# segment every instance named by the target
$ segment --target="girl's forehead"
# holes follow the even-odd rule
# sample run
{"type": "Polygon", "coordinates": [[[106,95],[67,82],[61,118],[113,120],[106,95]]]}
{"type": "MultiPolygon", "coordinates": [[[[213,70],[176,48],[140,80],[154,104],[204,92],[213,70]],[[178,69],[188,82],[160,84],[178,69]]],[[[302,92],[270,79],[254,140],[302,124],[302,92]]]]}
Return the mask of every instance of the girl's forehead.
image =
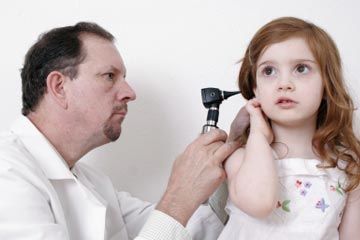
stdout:
{"type": "Polygon", "coordinates": [[[299,59],[310,60],[315,61],[313,54],[307,42],[304,38],[298,37],[293,37],[280,42],[275,43],[271,44],[264,48],[258,60],[258,64],[265,61],[278,61],[295,59],[299,59]]]}

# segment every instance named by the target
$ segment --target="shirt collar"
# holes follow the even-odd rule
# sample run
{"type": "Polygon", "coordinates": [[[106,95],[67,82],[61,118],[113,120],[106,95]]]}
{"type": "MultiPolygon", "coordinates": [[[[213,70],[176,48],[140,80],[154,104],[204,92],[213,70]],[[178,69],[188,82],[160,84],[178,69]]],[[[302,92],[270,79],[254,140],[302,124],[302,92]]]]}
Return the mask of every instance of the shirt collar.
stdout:
{"type": "Polygon", "coordinates": [[[66,162],[56,150],[55,148],[27,117],[21,116],[12,124],[11,131],[19,137],[26,148],[34,158],[37,163],[40,167],[48,179],[74,179],[74,176],[71,172],[66,162]]]}

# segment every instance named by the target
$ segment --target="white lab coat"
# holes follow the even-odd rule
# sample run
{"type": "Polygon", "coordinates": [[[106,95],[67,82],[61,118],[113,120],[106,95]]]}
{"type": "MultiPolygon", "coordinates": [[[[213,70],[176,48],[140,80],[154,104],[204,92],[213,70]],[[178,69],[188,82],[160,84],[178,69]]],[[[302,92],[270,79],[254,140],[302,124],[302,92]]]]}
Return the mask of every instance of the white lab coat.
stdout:
{"type": "MultiPolygon", "coordinates": [[[[131,197],[128,193],[115,191],[108,177],[83,163],[77,163],[70,171],[67,164],[47,140],[26,117],[22,117],[15,122],[9,133],[2,134],[0,140],[0,239],[13,239],[92,240],[104,239],[109,240],[120,240],[134,239],[137,235],[153,210],[155,205],[131,197]]],[[[222,229],[222,225],[209,208],[202,206],[189,222],[187,227],[194,239],[216,239],[222,229]]],[[[151,226],[150,231],[164,231],[164,226],[151,226]]]]}

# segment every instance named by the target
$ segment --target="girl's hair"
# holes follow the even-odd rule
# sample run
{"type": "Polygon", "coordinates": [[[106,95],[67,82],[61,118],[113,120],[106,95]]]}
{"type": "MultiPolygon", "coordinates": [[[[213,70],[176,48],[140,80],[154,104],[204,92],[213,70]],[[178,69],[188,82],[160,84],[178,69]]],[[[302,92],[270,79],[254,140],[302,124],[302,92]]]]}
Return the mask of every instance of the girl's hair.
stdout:
{"type": "MultiPolygon", "coordinates": [[[[313,24],[297,18],[291,17],[284,17],[273,20],[261,28],[254,36],[246,50],[242,63],[238,79],[238,84],[243,96],[247,99],[251,99],[255,96],[253,90],[256,86],[256,64],[259,58],[263,53],[271,44],[278,43],[293,37],[300,37],[305,39],[320,68],[324,86],[324,95],[318,111],[316,131],[312,143],[315,151],[324,162],[320,167],[334,167],[336,166],[345,171],[349,179],[349,183],[345,190],[349,191],[354,189],[359,185],[360,179],[360,165],[359,161],[360,153],[360,141],[356,138],[353,128],[353,119],[354,105],[344,85],[340,55],[334,42],[328,34],[321,28],[313,24]],[[340,164],[343,160],[347,164],[340,164]]],[[[248,131],[242,137],[242,141],[245,142],[248,135],[248,131]]]]}

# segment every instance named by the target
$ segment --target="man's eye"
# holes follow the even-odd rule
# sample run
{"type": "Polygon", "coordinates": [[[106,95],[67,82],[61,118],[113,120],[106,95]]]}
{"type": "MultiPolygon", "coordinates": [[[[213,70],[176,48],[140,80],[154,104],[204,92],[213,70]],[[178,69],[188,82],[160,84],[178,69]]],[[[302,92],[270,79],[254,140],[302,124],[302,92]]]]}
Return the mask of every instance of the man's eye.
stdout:
{"type": "Polygon", "coordinates": [[[301,64],[296,67],[296,71],[299,73],[304,74],[308,73],[310,70],[310,69],[307,65],[303,64],[301,64]]]}
{"type": "Polygon", "coordinates": [[[262,73],[266,76],[271,76],[275,74],[275,69],[273,67],[267,66],[269,67],[265,67],[262,71],[262,73]]]}
{"type": "Polygon", "coordinates": [[[106,73],[106,75],[107,79],[113,81],[115,77],[115,74],[110,72],[111,73],[106,73]]]}

